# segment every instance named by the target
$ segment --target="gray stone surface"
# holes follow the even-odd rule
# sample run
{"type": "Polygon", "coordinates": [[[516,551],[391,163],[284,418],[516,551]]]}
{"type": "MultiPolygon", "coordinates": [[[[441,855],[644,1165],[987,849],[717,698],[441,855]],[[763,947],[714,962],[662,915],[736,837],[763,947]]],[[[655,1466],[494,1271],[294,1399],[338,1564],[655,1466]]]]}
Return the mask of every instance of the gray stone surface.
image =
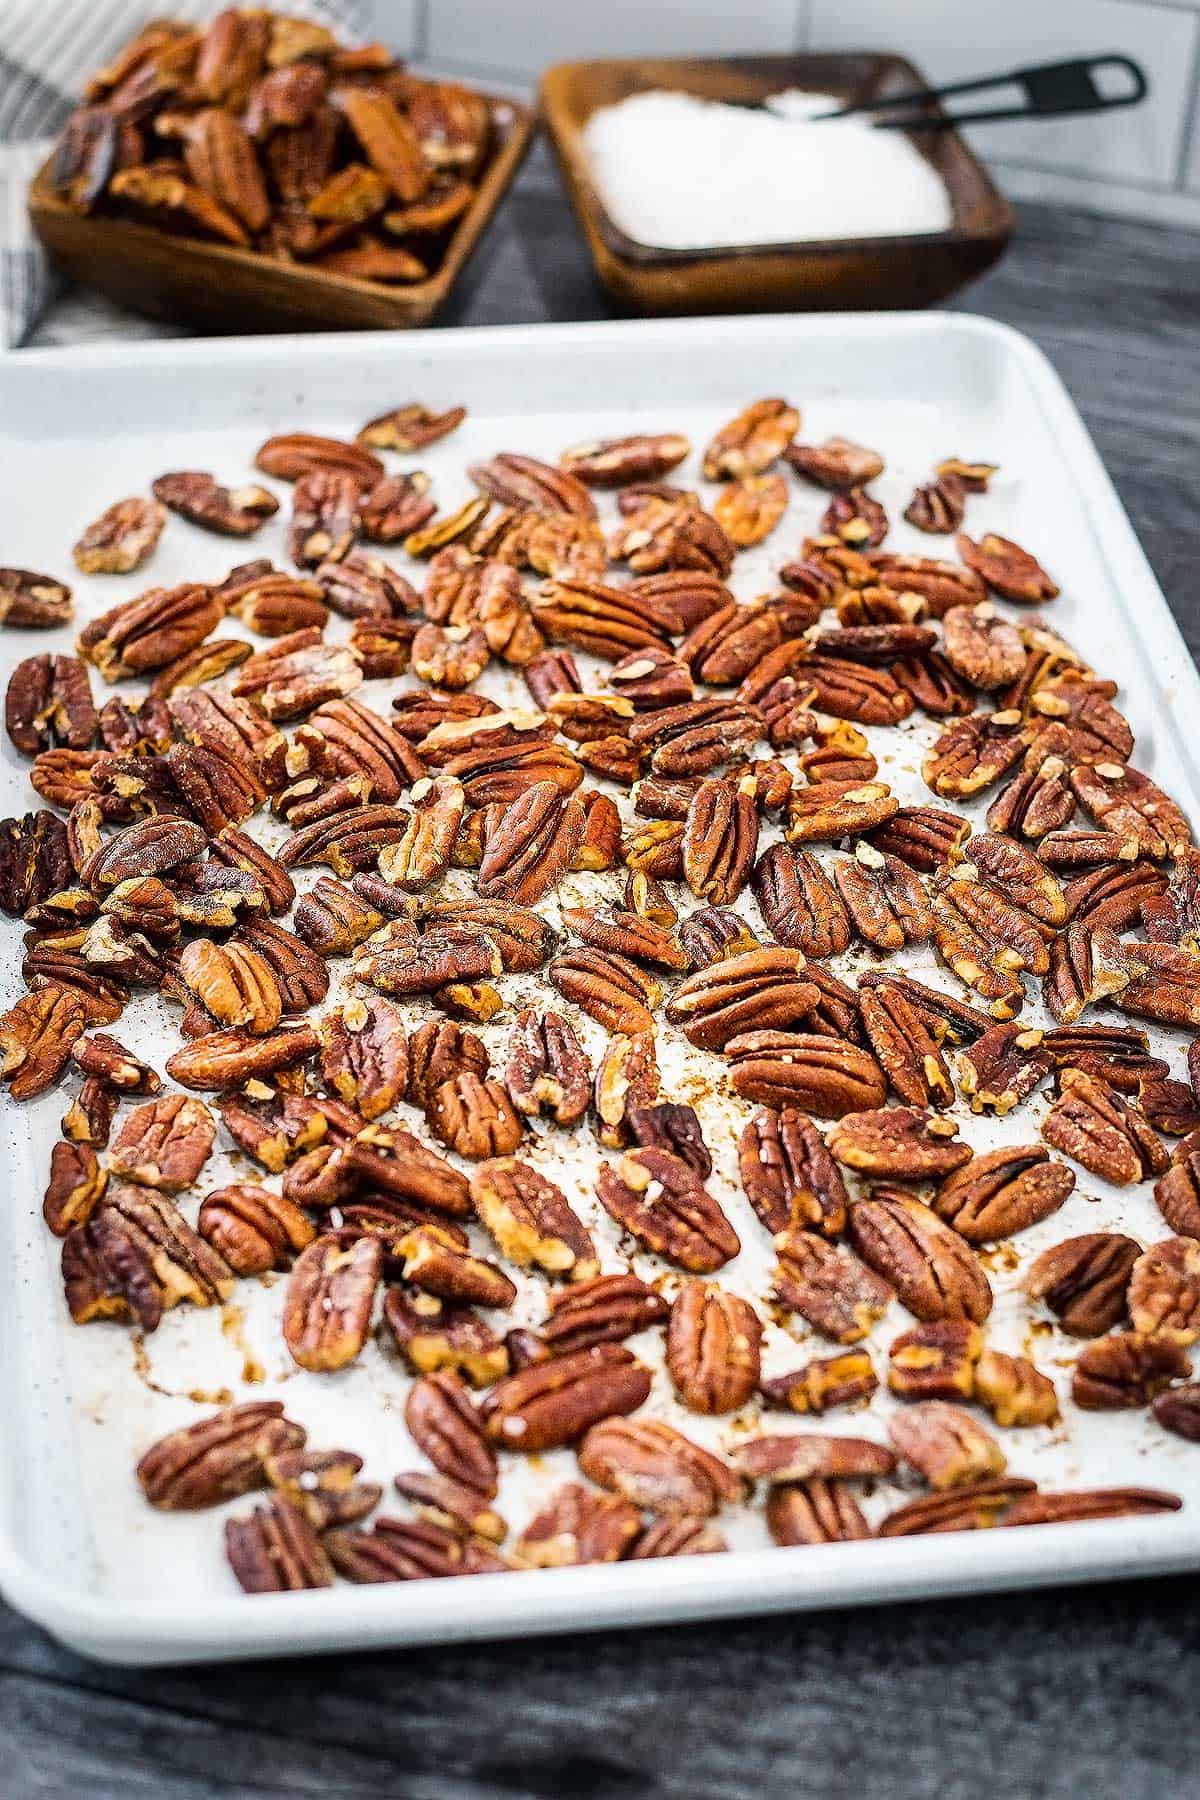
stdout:
{"type": "MultiPolygon", "coordinates": [[[[211,1794],[412,1796],[412,1800],[633,1800],[733,1800],[740,1795],[904,1800],[1157,1799],[1200,1793],[1200,1629],[1195,1581],[1176,1580],[669,1630],[200,1670],[135,1672],[97,1668],[62,1651],[11,1612],[0,1612],[0,1788],[15,1796],[106,1795],[176,1800],[211,1794]]],[[[1200,647],[1196,565],[1200,541],[1200,238],[1045,208],[1026,208],[1008,259],[960,303],[1023,328],[1047,351],[1077,400],[1194,652],[1200,647]]],[[[474,263],[448,324],[608,317],[544,152],[536,152],[474,263]]],[[[39,329],[41,343],[122,331],[122,319],[69,295],[39,329]]]]}

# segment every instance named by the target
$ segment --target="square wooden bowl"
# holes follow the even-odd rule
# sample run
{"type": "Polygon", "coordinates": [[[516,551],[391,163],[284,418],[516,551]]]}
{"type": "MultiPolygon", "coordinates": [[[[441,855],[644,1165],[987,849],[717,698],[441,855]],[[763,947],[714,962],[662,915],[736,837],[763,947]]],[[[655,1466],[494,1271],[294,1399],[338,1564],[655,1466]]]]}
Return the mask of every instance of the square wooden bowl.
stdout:
{"type": "Polygon", "coordinates": [[[633,241],[609,219],[592,185],[582,133],[593,111],[648,89],[669,89],[712,100],[756,101],[788,87],[833,94],[847,103],[925,87],[926,79],[906,59],[890,53],[848,52],[719,59],[630,59],[563,63],[548,70],[540,83],[543,114],[576,213],[587,240],[599,278],[618,303],[634,313],[671,313],[912,308],[938,301],[988,268],[1000,256],[1016,223],[1011,208],[973,152],[953,129],[905,133],[942,177],[950,198],[954,224],[940,233],[697,250],[659,249],[633,241]]]}
{"type": "Polygon", "coordinates": [[[513,179],[528,148],[536,118],[533,108],[487,93],[492,116],[495,146],[472,203],[452,232],[439,267],[423,282],[397,286],[354,278],[169,231],[153,225],[101,213],[83,215],[70,208],[50,187],[47,162],[31,182],[28,204],[31,222],[57,267],[75,282],[96,288],[121,305],[149,317],[184,322],[212,332],[235,334],[269,331],[412,328],[427,325],[446,302],[463,267],[513,179]]]}

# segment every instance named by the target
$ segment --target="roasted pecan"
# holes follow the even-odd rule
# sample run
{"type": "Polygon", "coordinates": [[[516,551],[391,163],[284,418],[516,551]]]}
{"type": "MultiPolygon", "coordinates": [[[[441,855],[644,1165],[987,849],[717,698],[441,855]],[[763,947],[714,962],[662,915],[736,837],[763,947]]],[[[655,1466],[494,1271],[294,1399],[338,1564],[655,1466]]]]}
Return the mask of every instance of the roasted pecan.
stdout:
{"type": "Polygon", "coordinates": [[[941,1182],[933,1201],[934,1210],[970,1243],[983,1243],[1012,1235],[1050,1216],[1064,1204],[1076,1184],[1073,1172],[1036,1145],[1013,1148],[1007,1147],[976,1156],[967,1166],[950,1174],[941,1182]]]}
{"type": "Polygon", "coordinates": [[[804,979],[805,959],[800,951],[770,948],[727,957],[689,976],[678,986],[665,1007],[667,1018],[681,1026],[687,1039],[701,1048],[723,1050],[732,1038],[749,1031],[780,1031],[813,1013],[821,994],[813,983],[804,979]]]}
{"type": "Polygon", "coordinates": [[[852,934],[848,915],[837,891],[812,853],[776,843],[763,852],[754,870],[755,894],[771,932],[778,941],[812,956],[825,957],[847,950],[852,934]]]}
{"type": "Polygon", "coordinates": [[[467,409],[458,405],[438,414],[420,403],[410,403],[373,418],[357,434],[357,442],[371,449],[389,449],[407,453],[417,451],[448,435],[460,425],[467,416],[467,409]]]}
{"type": "Polygon", "coordinates": [[[653,1104],[661,1088],[653,1030],[628,1034],[617,1033],[610,1040],[597,1067],[592,1096],[596,1133],[602,1143],[614,1149],[629,1142],[627,1115],[630,1109],[653,1104]]]}
{"type": "Polygon", "coordinates": [[[903,1180],[940,1179],[972,1160],[972,1147],[957,1140],[957,1123],[919,1107],[903,1106],[853,1113],[833,1124],[826,1139],[832,1155],[846,1166],[866,1175],[903,1180]]]}
{"type": "Polygon", "coordinates": [[[939,1318],[914,1327],[893,1341],[889,1350],[888,1387],[904,1399],[951,1400],[971,1397],[974,1391],[975,1369],[983,1350],[983,1338],[978,1326],[965,1319],[939,1318]]]}
{"type": "Polygon", "coordinates": [[[1014,1516],[1026,1498],[1038,1505],[1043,1497],[1036,1495],[1034,1482],[1024,1479],[1006,1476],[950,1489],[946,1493],[929,1495],[907,1503],[886,1517],[879,1526],[877,1536],[887,1537],[985,1529],[1007,1522],[1009,1513],[1014,1516]]]}
{"type": "Polygon", "coordinates": [[[1053,1064],[1051,1056],[1042,1050],[1044,1032],[1012,1022],[993,1025],[958,1058],[957,1071],[962,1092],[970,1100],[973,1112],[991,1111],[1002,1118],[1035,1091],[1053,1064]]]}
{"type": "Polygon", "coordinates": [[[239,1148],[270,1172],[279,1173],[290,1161],[305,1154],[326,1137],[328,1121],[318,1102],[296,1095],[268,1092],[270,1097],[259,1100],[233,1094],[222,1096],[217,1105],[222,1121],[239,1148]]]}
{"type": "Polygon", "coordinates": [[[674,433],[649,434],[578,444],[564,452],[560,460],[565,471],[590,486],[618,487],[634,481],[656,481],[676,467],[690,452],[691,444],[685,435],[674,433]]]}
{"type": "Polygon", "coordinates": [[[74,545],[73,556],[76,565],[85,573],[128,573],[142,566],[154,550],[166,522],[166,509],[157,502],[135,497],[114,503],[85,529],[74,545]]]}
{"type": "Polygon", "coordinates": [[[585,942],[596,949],[612,952],[638,962],[677,972],[688,967],[688,956],[678,938],[667,928],[637,914],[614,908],[600,911],[590,907],[562,908],[562,921],[585,942]]]}
{"type": "Polygon", "coordinates": [[[106,1170],[100,1165],[94,1149],[87,1143],[61,1140],[55,1143],[51,1155],[49,1179],[44,1193],[42,1211],[46,1224],[56,1236],[63,1237],[77,1226],[86,1223],[104,1196],[108,1178],[106,1170]]]}
{"type": "Polygon", "coordinates": [[[149,1503],[163,1510],[194,1510],[217,1505],[269,1484],[265,1466],[268,1458],[302,1448],[305,1441],[304,1428],[285,1417],[282,1401],[258,1401],[226,1408],[162,1438],[143,1454],[136,1467],[137,1478],[149,1503]]]}
{"type": "Polygon", "coordinates": [[[773,1236],[793,1228],[815,1229],[834,1238],[844,1228],[848,1199],[843,1179],[817,1128],[797,1107],[787,1106],[778,1112],[764,1108],[746,1125],[739,1142],[739,1169],[743,1187],[760,1221],[773,1236]]]}
{"type": "Polygon", "coordinates": [[[610,1031],[625,1034],[653,1032],[654,1024],[650,1009],[661,998],[661,986],[653,977],[623,956],[585,948],[568,952],[553,960],[548,971],[551,982],[563,997],[577,1005],[610,1031]]]}
{"type": "Polygon", "coordinates": [[[783,1547],[863,1540],[871,1535],[866,1519],[846,1484],[814,1478],[803,1482],[781,1483],[770,1488],[766,1505],[766,1522],[773,1541],[783,1547]]]}
{"type": "Polygon", "coordinates": [[[386,471],[381,460],[365,448],[343,441],[308,433],[297,432],[268,438],[260,447],[255,456],[255,465],[265,473],[294,483],[313,470],[353,474],[361,486],[368,487],[384,477],[386,471]]]}
{"type": "Polygon", "coordinates": [[[642,1147],[624,1154],[618,1167],[603,1165],[595,1188],[602,1207],[626,1230],[653,1251],[695,1274],[709,1274],[740,1253],[740,1241],[716,1200],[707,1191],[693,1169],[677,1155],[652,1147],[642,1147]]]}
{"type": "Polygon", "coordinates": [[[891,1474],[897,1460],[889,1448],[864,1439],[809,1433],[802,1435],[776,1435],[753,1438],[739,1445],[731,1455],[735,1468],[752,1480],[762,1480],[772,1485],[802,1481],[876,1477],[891,1474]]]}
{"type": "Polygon", "coordinates": [[[471,1178],[471,1198],[479,1215],[505,1257],[521,1267],[537,1267],[551,1274],[568,1274],[574,1282],[588,1282],[596,1273],[598,1265],[592,1240],[568,1204],[561,1190],[533,1167],[508,1156],[485,1162],[471,1178]]]}
{"type": "Polygon", "coordinates": [[[864,833],[891,817],[898,809],[898,802],[886,784],[875,782],[863,783],[828,781],[794,792],[789,801],[786,834],[789,843],[832,841],[864,833]]]}
{"type": "Polygon", "coordinates": [[[550,1315],[542,1328],[542,1337],[551,1354],[561,1355],[583,1350],[595,1344],[618,1341],[666,1320],[670,1309],[664,1298],[633,1274],[588,1277],[550,1296],[550,1315]]]}
{"type": "MultiPolygon", "coordinates": [[[[965,798],[979,792],[996,781],[1023,756],[1029,735],[1019,712],[1008,710],[989,714],[979,713],[952,721],[942,732],[923,764],[923,777],[933,792],[946,797],[965,798]]],[[[997,830],[1002,828],[989,815],[989,823],[997,830]]]]}
{"type": "Polygon", "coordinates": [[[740,549],[759,544],[774,530],[786,510],[788,499],[787,487],[782,475],[745,476],[725,486],[714,503],[713,516],[735,546],[740,549]]]}
{"type": "Polygon", "coordinates": [[[529,1568],[552,1568],[615,1562],[625,1555],[641,1530],[640,1516],[627,1498],[600,1494],[577,1483],[567,1483],[555,1490],[548,1503],[527,1524],[514,1548],[518,1565],[529,1568]]]}
{"type": "Polygon", "coordinates": [[[1015,1502],[999,1522],[1005,1526],[1039,1524],[1145,1515],[1178,1510],[1183,1503],[1179,1496],[1162,1491],[1134,1488],[1109,1488],[1076,1493],[1046,1494],[1028,1493],[1015,1502]]]}
{"type": "Polygon", "coordinates": [[[614,662],[630,651],[670,644],[668,639],[682,628],[679,618],[668,606],[640,597],[630,589],[617,589],[599,582],[577,579],[546,581],[532,599],[534,621],[552,642],[565,643],[614,662]]]}
{"type": "Polygon", "coordinates": [[[257,918],[241,926],[240,939],[257,951],[272,970],[280,990],[285,1016],[300,1013],[324,999],[328,986],[328,972],[320,957],[297,936],[273,921],[257,918]]]}
{"type": "Polygon", "coordinates": [[[370,906],[358,895],[341,884],[322,876],[296,904],[294,919],[297,934],[309,946],[323,956],[348,954],[384,925],[383,915],[370,906]]]}
{"type": "Polygon", "coordinates": [[[1159,1334],[1184,1347],[1200,1340],[1200,1245],[1193,1238],[1180,1236],[1154,1244],[1139,1257],[1131,1272],[1126,1302],[1134,1331],[1145,1334],[1159,1334]]]}
{"type": "Polygon", "coordinates": [[[870,1357],[865,1351],[850,1351],[837,1356],[812,1360],[799,1369],[785,1375],[760,1380],[759,1391],[765,1405],[781,1407],[800,1414],[821,1414],[833,1408],[871,1397],[878,1385],[870,1357]]]}
{"type": "Polygon", "coordinates": [[[71,832],[51,812],[41,811],[16,819],[0,820],[0,911],[19,918],[48,903],[61,893],[75,891],[78,896],[66,917],[87,916],[88,898],[72,886],[71,832]],[[82,906],[83,913],[76,916],[73,907],[82,906]]]}
{"type": "Polygon", "coordinates": [[[208,1108],[203,1103],[179,1094],[170,1094],[137,1107],[125,1118],[108,1154],[111,1173],[173,1194],[191,1186],[210,1155],[215,1136],[215,1123],[208,1108]]]}
{"type": "Polygon", "coordinates": [[[758,819],[753,797],[730,781],[711,780],[702,782],[690,802],[682,840],[683,871],[689,887],[698,898],[719,905],[729,905],[744,886],[754,862],[758,837],[758,819]]]}
{"type": "Polygon", "coordinates": [[[73,614],[70,589],[47,575],[24,569],[0,568],[0,627],[52,629],[69,621],[73,614]]]}
{"type": "Polygon", "coordinates": [[[8,736],[19,753],[32,758],[57,745],[76,750],[87,749],[93,743],[98,727],[98,717],[91,696],[86,666],[74,657],[39,655],[18,662],[9,679],[5,701],[5,723],[8,736]]]}
{"type": "Polygon", "coordinates": [[[269,1076],[305,1061],[318,1049],[319,1039],[313,1027],[302,1023],[259,1037],[234,1029],[210,1033],[195,1038],[166,1060],[166,1073],[183,1086],[201,1090],[226,1091],[243,1086],[251,1078],[269,1076]]]}
{"type": "Polygon", "coordinates": [[[758,941],[743,917],[735,911],[711,906],[696,909],[683,920],[679,928],[679,939],[686,956],[688,966],[694,970],[709,969],[728,958],[750,953],[759,948],[758,941]]]}
{"type": "Polygon", "coordinates": [[[1155,1420],[1167,1430],[1191,1442],[1200,1441],[1200,1386],[1189,1384],[1162,1392],[1153,1399],[1151,1407],[1155,1420]]]}
{"type": "Polygon", "coordinates": [[[408,1046],[400,1012],[386,1001],[356,999],[320,1020],[318,1026],[322,1044],[321,1059],[322,1080],[347,1104],[355,1108],[364,1119],[371,1120],[390,1110],[405,1093],[409,1078],[408,1046]]]}
{"type": "Polygon", "coordinates": [[[405,1409],[405,1422],[414,1441],[442,1475],[486,1498],[494,1496],[499,1485],[495,1453],[485,1435],[476,1410],[458,1374],[446,1368],[418,1380],[410,1390],[405,1409]]]}
{"type": "Polygon", "coordinates": [[[860,486],[835,492],[822,519],[822,532],[836,537],[853,549],[861,551],[877,548],[888,534],[888,518],[883,505],[860,486]]]}
{"type": "Polygon", "coordinates": [[[1180,808],[1151,778],[1125,764],[1110,760],[1073,767],[1070,774],[1071,786],[1081,805],[1100,828],[1135,840],[1142,855],[1156,860],[1190,846],[1191,835],[1187,820],[1180,808]]]}
{"type": "Polygon", "coordinates": [[[583,483],[574,475],[532,458],[512,453],[499,453],[486,462],[472,466],[469,473],[476,486],[504,505],[527,507],[545,513],[564,512],[588,519],[595,517],[595,504],[583,483]]]}
{"type": "Polygon", "coordinates": [[[298,1257],[288,1281],[282,1319],[283,1338],[296,1363],[312,1373],[343,1368],[357,1358],[365,1342],[383,1261],[383,1250],[377,1238],[359,1237],[345,1248],[336,1234],[316,1238],[298,1257]]]}
{"type": "Polygon", "coordinates": [[[689,1410],[705,1414],[733,1413],[746,1403],[756,1388],[760,1374],[761,1322],[748,1301],[723,1289],[689,1281],[682,1286],[671,1307],[666,1346],[667,1367],[679,1398],[689,1410]]]}
{"type": "Polygon", "coordinates": [[[931,873],[951,859],[969,836],[969,825],[961,815],[927,807],[903,807],[869,834],[869,842],[884,853],[893,855],[922,873],[931,873]]]}
{"type": "Polygon", "coordinates": [[[1059,1073],[1059,1095],[1043,1123],[1041,1133],[1045,1141],[1097,1175],[1118,1185],[1127,1185],[1164,1172],[1170,1162],[1166,1150],[1137,1105],[1129,1101],[1092,1076],[1068,1067],[1059,1073]]]}
{"type": "Polygon", "coordinates": [[[740,478],[759,474],[769,467],[787,448],[799,426],[800,413],[781,398],[756,401],[718,431],[705,450],[702,471],[706,480],[717,480],[724,476],[740,478]]]}
{"type": "Polygon", "coordinates": [[[179,973],[189,990],[221,1025],[244,1029],[258,1037],[274,1030],[282,1016],[282,994],[268,963],[254,948],[232,941],[222,945],[200,938],[186,945],[178,962],[179,973]]]}
{"type": "Polygon", "coordinates": [[[307,1247],[315,1238],[315,1229],[300,1209],[287,1198],[254,1184],[233,1184],[206,1194],[199,1210],[197,1231],[224,1259],[236,1275],[254,1275],[289,1266],[293,1256],[307,1247]]]}
{"type": "Polygon", "coordinates": [[[417,1373],[426,1375],[444,1371],[458,1371],[467,1382],[476,1387],[488,1386],[507,1374],[510,1359],[505,1343],[470,1307],[448,1306],[431,1295],[419,1293],[410,1296],[401,1287],[392,1287],[385,1293],[384,1318],[403,1356],[417,1373]]]}
{"type": "Polygon", "coordinates": [[[582,842],[586,819],[581,802],[563,794],[553,782],[537,782],[519,796],[487,838],[476,884],[481,897],[497,897],[525,905],[532,904],[558,883],[571,866],[582,842]]]}
{"type": "Polygon", "coordinates": [[[981,578],[991,591],[1010,601],[1033,604],[1054,599],[1061,590],[1032,555],[1010,540],[988,532],[977,543],[961,532],[956,538],[956,549],[964,564],[981,578]]]}
{"type": "Polygon", "coordinates": [[[1191,1374],[1191,1363],[1179,1341],[1169,1334],[1132,1331],[1099,1338],[1085,1346],[1077,1359],[1072,1382],[1072,1397],[1076,1405],[1086,1410],[1120,1410],[1146,1407],[1171,1381],[1185,1379],[1191,1374]]]}
{"type": "Polygon", "coordinates": [[[866,1262],[895,1289],[903,1304],[921,1320],[966,1318],[980,1325],[991,1311],[993,1297],[988,1279],[976,1256],[957,1233],[939,1219],[936,1213],[908,1194],[882,1188],[850,1208],[850,1238],[866,1262]]]}
{"type": "Polygon", "coordinates": [[[778,1259],[773,1278],[773,1293],[783,1306],[798,1313],[822,1335],[847,1346],[864,1338],[889,1305],[893,1293],[889,1284],[846,1249],[804,1230],[788,1229],[775,1236],[774,1245],[778,1259]]]}
{"type": "Polygon", "coordinates": [[[521,1119],[503,1086],[496,1080],[482,1080],[471,1071],[462,1071],[437,1086],[430,1097],[427,1115],[432,1132],[447,1146],[472,1161],[511,1154],[521,1142],[523,1131],[521,1119]]]}
{"type": "Polygon", "coordinates": [[[961,479],[951,470],[917,487],[904,512],[904,519],[925,533],[945,535],[958,531],[965,516],[966,487],[961,479]]]}
{"type": "Polygon", "coordinates": [[[831,490],[840,490],[861,486],[880,475],[884,468],[884,459],[879,453],[840,436],[833,436],[816,445],[788,444],[783,453],[784,459],[795,472],[816,485],[831,490]]]}
{"type": "Polygon", "coordinates": [[[974,1396],[988,1409],[998,1425],[1006,1428],[1055,1423],[1059,1416],[1059,1406],[1053,1383],[1025,1358],[1011,1356],[988,1349],[981,1356],[975,1370],[974,1396]]]}
{"type": "Polygon", "coordinates": [[[118,1092],[96,1077],[89,1077],[82,1085],[63,1116],[61,1126],[63,1137],[74,1145],[103,1148],[107,1143],[119,1101],[118,1092]]]}
{"type": "Polygon", "coordinates": [[[233,1283],[232,1272],[222,1258],[192,1231],[172,1200],[144,1185],[111,1181],[104,1200],[86,1223],[71,1231],[63,1241],[62,1270],[68,1307],[76,1324],[104,1318],[133,1319],[146,1331],[154,1331],[164,1311],[184,1301],[204,1308],[228,1297],[233,1283]]]}
{"type": "Polygon", "coordinates": [[[619,1344],[601,1343],[586,1349],[555,1357],[506,1377],[490,1390],[481,1407],[481,1417],[490,1442],[508,1449],[533,1454],[576,1441],[600,1420],[633,1412],[648,1397],[651,1373],[619,1344]]]}
{"type": "Polygon", "coordinates": [[[730,1084],[740,1097],[779,1109],[792,1104],[817,1117],[840,1118],[843,1114],[882,1105],[886,1094],[885,1074],[872,1055],[855,1044],[836,1041],[824,1035],[774,1031],[750,1031],[728,1041],[723,1049],[731,1064],[730,1084]]]}
{"type": "Polygon", "coordinates": [[[537,1117],[545,1108],[557,1124],[570,1125],[576,1123],[587,1109],[591,1088],[591,1072],[586,1056],[571,1025],[557,1014],[526,1009],[517,1017],[511,1042],[505,1080],[513,1104],[526,1116],[537,1117]]]}
{"type": "Polygon", "coordinates": [[[454,1228],[431,1222],[414,1226],[395,1244],[395,1257],[402,1262],[402,1277],[414,1287],[448,1301],[504,1309],[511,1305],[516,1296],[516,1287],[494,1263],[474,1256],[459,1242],[454,1228]]]}
{"type": "Polygon", "coordinates": [[[277,1494],[247,1518],[227,1520],[225,1527],[226,1556],[242,1588],[248,1593],[312,1590],[332,1586],[334,1575],[333,1566],[312,1525],[301,1511],[277,1494]]]}
{"type": "Polygon", "coordinates": [[[107,682],[160,669],[203,641],[220,622],[223,608],[210,588],[192,582],[169,589],[152,589],[99,615],[85,626],[76,642],[79,655],[96,666],[107,682]]]}
{"type": "Polygon", "coordinates": [[[699,1446],[665,1422],[610,1419],[593,1426],[578,1449],[579,1467],[592,1481],[617,1493],[634,1506],[667,1516],[710,1517],[725,1503],[738,1501],[744,1491],[742,1482],[721,1458],[699,1446]]]}
{"type": "Polygon", "coordinates": [[[1097,1337],[1113,1328],[1125,1317],[1127,1288],[1132,1270],[1142,1251],[1134,1239],[1114,1233],[1093,1233],[1069,1239],[1042,1252],[1026,1273],[1023,1290],[1033,1299],[1044,1299],[1066,1332],[1074,1336],[1097,1337]]]}
{"type": "Polygon", "coordinates": [[[357,977],[385,993],[400,997],[435,992],[453,982],[469,982],[501,973],[501,958],[492,939],[470,927],[459,933],[448,926],[421,937],[396,938],[379,931],[364,944],[354,966],[357,977]]]}
{"type": "Polygon", "coordinates": [[[889,1424],[889,1436],[898,1453],[925,1478],[936,1491],[972,1484],[1004,1474],[1007,1459],[995,1439],[964,1410],[945,1401],[925,1400],[894,1414],[889,1424]]]}

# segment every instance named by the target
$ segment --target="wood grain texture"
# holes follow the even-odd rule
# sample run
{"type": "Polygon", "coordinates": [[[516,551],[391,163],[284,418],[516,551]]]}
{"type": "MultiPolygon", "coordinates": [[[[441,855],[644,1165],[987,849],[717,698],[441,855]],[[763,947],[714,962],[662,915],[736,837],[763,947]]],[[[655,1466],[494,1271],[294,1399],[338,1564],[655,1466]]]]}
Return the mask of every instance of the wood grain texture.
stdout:
{"type": "MultiPolygon", "coordinates": [[[[0,1749],[12,1795],[186,1800],[205,1795],[405,1796],[407,1800],[641,1800],[742,1800],[743,1796],[909,1800],[1076,1800],[1170,1800],[1200,1791],[1198,1582],[1173,1580],[786,1619],[219,1669],[131,1672],[84,1664],[11,1613],[0,1612],[0,1749]]],[[[1045,208],[1025,208],[1011,254],[963,303],[1026,330],[1049,354],[1079,403],[1192,648],[1200,651],[1200,597],[1195,576],[1200,512],[1200,238],[1045,208]]],[[[610,315],[543,149],[535,152],[453,301],[446,323],[475,324],[610,315]]],[[[68,341],[78,330],[77,302],[69,301],[39,332],[40,341],[68,341]]]]}

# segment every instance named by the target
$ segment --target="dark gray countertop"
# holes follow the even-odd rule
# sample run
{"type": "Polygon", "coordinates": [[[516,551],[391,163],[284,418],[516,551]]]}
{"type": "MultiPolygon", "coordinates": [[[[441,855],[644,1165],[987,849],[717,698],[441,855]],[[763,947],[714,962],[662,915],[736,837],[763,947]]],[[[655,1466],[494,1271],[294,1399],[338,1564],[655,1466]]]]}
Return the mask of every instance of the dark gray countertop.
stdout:
{"type": "MultiPolygon", "coordinates": [[[[1087,1795],[1090,1800],[1149,1800],[1200,1793],[1200,1585],[1185,1579],[658,1631],[170,1672],[115,1671],[82,1662],[0,1607],[0,1786],[15,1796],[120,1796],[401,1795],[418,1800],[632,1800],[643,1795],[702,1800],[749,1795],[961,1800],[1087,1795]]],[[[1009,257],[960,304],[1026,330],[1049,355],[1078,402],[1194,653],[1200,648],[1200,237],[1054,209],[1026,207],[1009,257]]],[[[447,324],[608,317],[545,154],[537,150],[477,257],[447,324]]],[[[40,341],[68,341],[75,309],[68,299],[39,334],[40,341]]]]}

